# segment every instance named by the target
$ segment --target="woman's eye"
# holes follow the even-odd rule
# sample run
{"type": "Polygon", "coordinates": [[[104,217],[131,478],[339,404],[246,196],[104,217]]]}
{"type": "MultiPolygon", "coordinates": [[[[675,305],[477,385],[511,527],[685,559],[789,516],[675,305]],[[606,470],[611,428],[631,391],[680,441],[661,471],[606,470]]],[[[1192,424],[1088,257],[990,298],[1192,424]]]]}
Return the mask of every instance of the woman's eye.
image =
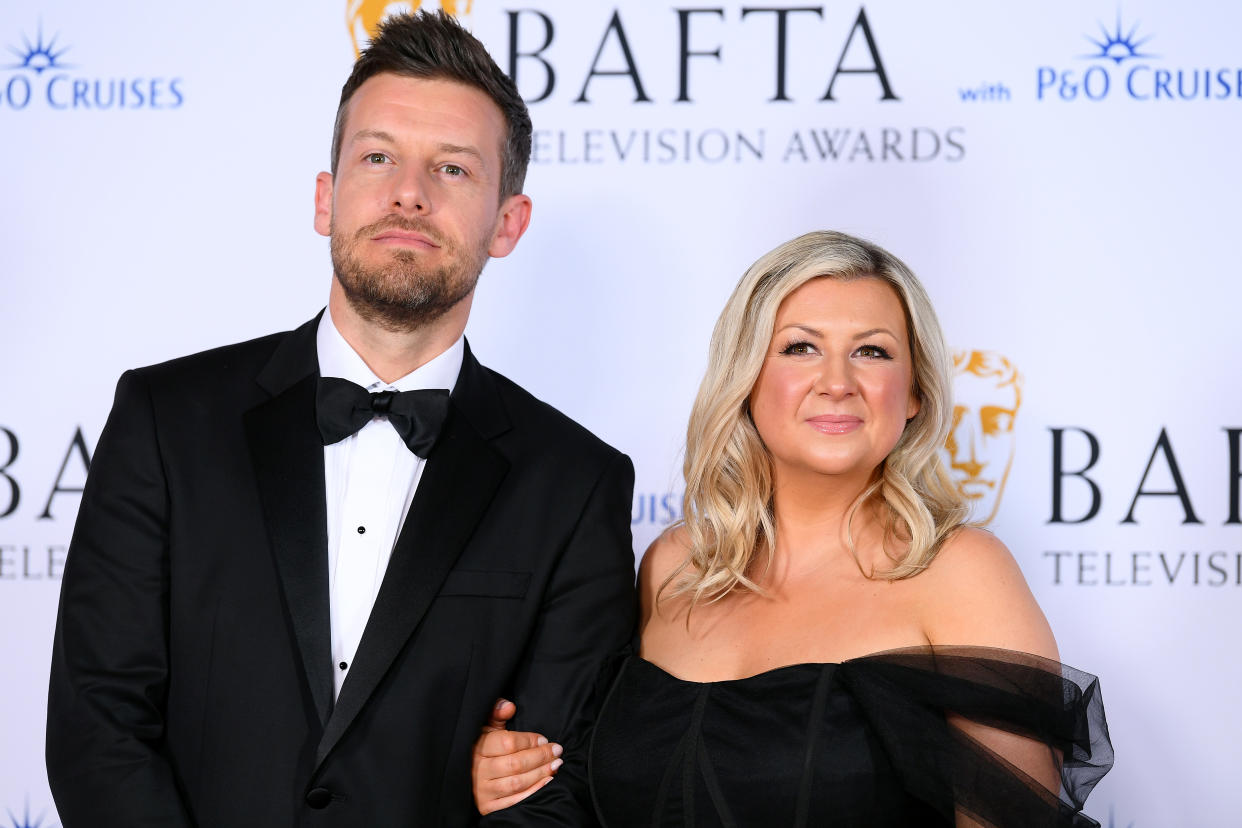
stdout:
{"type": "Polygon", "coordinates": [[[804,341],[799,341],[788,344],[781,352],[784,355],[806,355],[814,353],[814,347],[811,343],[804,341]]]}
{"type": "Polygon", "coordinates": [[[855,353],[862,357],[884,359],[891,359],[890,354],[882,347],[875,345],[863,345],[858,348],[855,353]]]}

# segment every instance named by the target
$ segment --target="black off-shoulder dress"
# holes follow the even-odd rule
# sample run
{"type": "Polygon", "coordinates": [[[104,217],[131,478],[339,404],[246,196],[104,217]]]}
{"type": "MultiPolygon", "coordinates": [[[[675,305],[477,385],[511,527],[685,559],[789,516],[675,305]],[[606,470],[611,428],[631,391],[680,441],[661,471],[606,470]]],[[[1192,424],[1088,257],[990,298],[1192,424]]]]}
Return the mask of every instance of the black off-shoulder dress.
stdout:
{"type": "Polygon", "coordinates": [[[973,647],[927,647],[890,651],[835,664],[797,664],[738,680],[701,683],[683,681],[633,654],[620,657],[588,746],[587,773],[595,813],[605,828],[667,828],[850,826],[870,828],[953,825],[956,810],[990,826],[1098,826],[1080,811],[1087,793],[1111,766],[1112,754],[1097,678],[1052,661],[1013,651],[973,647]],[[1039,740],[1061,757],[1061,790],[1053,794],[948,722],[952,714],[1039,740]]]}

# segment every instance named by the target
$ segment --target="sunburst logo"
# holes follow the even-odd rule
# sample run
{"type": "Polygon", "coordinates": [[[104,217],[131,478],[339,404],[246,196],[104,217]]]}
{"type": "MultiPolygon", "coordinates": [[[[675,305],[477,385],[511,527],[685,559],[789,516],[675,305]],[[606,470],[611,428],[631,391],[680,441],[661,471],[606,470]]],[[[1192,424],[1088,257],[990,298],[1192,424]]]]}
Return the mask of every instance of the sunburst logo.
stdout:
{"type": "MultiPolygon", "coordinates": [[[[171,110],[180,108],[185,101],[183,79],[166,67],[152,73],[135,73],[109,68],[101,72],[86,72],[76,63],[65,63],[64,56],[71,48],[61,42],[61,33],[54,28],[50,36],[39,19],[34,39],[29,36],[29,28],[22,31],[19,44],[11,41],[7,48],[20,62],[0,65],[0,70],[14,70],[0,76],[0,112],[42,108],[65,111],[90,111],[171,110]]],[[[0,828],[9,828],[1,822],[0,828]]]]}
{"type": "Polygon", "coordinates": [[[21,59],[20,63],[10,65],[5,68],[16,69],[30,69],[39,74],[49,69],[69,68],[68,65],[60,62],[60,57],[68,50],[68,46],[57,48],[58,35],[53,35],[51,39],[45,43],[42,28],[40,23],[35,41],[31,43],[30,39],[23,35],[24,48],[10,46],[8,50],[21,59]]]}
{"type": "Polygon", "coordinates": [[[57,828],[58,823],[44,823],[44,814],[41,814],[32,821],[29,808],[29,802],[27,801],[24,811],[24,815],[20,818],[14,815],[11,811],[7,811],[10,822],[1,828],[57,828]]]}
{"type": "Polygon", "coordinates": [[[1191,100],[1233,102],[1242,97],[1242,76],[1235,63],[1217,63],[1209,56],[1196,55],[1191,62],[1175,63],[1147,50],[1147,44],[1154,38],[1140,32],[1140,23],[1125,23],[1119,11],[1112,25],[1097,21],[1098,33],[1083,35],[1093,48],[1090,54],[1078,54],[1076,59],[1090,61],[1090,65],[1071,67],[1046,64],[1036,68],[1036,99],[1043,101],[1100,101],[1113,97],[1127,97],[1132,101],[1191,100]]]}
{"type": "Polygon", "coordinates": [[[455,17],[460,19],[471,14],[474,0],[407,0],[403,2],[393,2],[393,0],[347,0],[346,19],[347,28],[357,57],[375,34],[380,23],[391,14],[412,13],[421,10],[433,11],[438,8],[455,17]]]}
{"type": "Polygon", "coordinates": [[[1158,56],[1140,51],[1141,47],[1151,39],[1151,37],[1138,37],[1138,23],[1134,24],[1127,32],[1123,33],[1122,19],[1119,12],[1114,29],[1110,32],[1103,23],[1098,23],[1101,35],[1099,39],[1090,35],[1084,37],[1098,49],[1096,53],[1082,56],[1091,59],[1109,59],[1118,65],[1131,58],[1152,58],[1158,56]]]}

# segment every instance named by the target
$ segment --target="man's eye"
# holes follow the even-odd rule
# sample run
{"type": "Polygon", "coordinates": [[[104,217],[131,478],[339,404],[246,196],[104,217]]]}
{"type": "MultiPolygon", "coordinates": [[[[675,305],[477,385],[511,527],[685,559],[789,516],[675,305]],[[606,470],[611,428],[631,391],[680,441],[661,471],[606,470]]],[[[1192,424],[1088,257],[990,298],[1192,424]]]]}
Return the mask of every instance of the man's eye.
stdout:
{"type": "Polygon", "coordinates": [[[464,176],[466,173],[464,169],[457,165],[453,164],[444,164],[441,169],[445,174],[453,177],[464,176]]]}
{"type": "Polygon", "coordinates": [[[369,153],[366,157],[366,161],[371,164],[382,164],[387,163],[388,157],[383,153],[376,152],[374,153],[369,153]]]}

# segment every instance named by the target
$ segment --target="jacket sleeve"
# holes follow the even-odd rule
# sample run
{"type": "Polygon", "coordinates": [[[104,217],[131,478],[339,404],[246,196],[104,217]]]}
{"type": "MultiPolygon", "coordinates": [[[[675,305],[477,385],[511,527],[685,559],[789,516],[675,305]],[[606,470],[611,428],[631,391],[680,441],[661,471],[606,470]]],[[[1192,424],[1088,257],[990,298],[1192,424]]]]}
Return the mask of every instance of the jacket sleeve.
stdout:
{"type": "Polygon", "coordinates": [[[84,490],[64,572],[53,647],[48,706],[46,757],[49,782],[64,828],[142,828],[148,825],[175,828],[192,825],[164,747],[166,698],[168,682],[169,555],[168,536],[169,497],[149,390],[140,374],[128,371],[119,381],[111,413],[101,435],[84,490]]]}
{"type": "Polygon", "coordinates": [[[630,521],[634,475],[632,464],[627,456],[617,453],[602,474],[584,508],[547,591],[539,623],[515,685],[514,699],[518,712],[509,729],[540,732],[566,746],[565,765],[555,780],[521,803],[481,818],[481,826],[591,826],[596,824],[585,775],[586,748],[600,695],[598,685],[602,669],[633,637],[637,605],[630,521]]]}

